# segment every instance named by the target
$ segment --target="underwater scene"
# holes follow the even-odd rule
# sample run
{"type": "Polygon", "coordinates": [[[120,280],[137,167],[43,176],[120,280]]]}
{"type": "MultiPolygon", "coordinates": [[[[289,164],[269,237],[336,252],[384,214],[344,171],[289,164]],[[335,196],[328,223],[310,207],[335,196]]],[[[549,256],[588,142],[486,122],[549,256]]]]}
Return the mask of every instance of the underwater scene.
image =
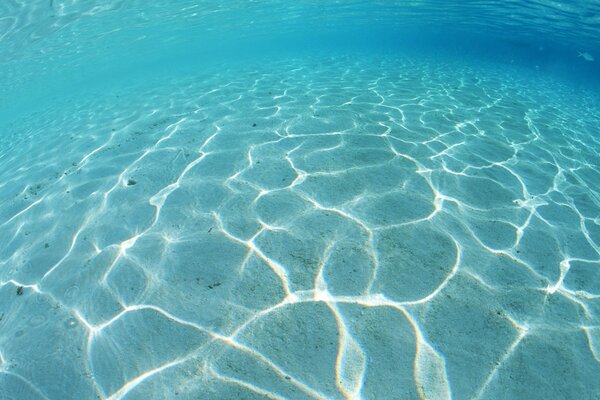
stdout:
{"type": "Polygon", "coordinates": [[[297,399],[487,399],[600,399],[600,0],[540,0],[411,0],[0,0],[0,400],[297,399]]]}

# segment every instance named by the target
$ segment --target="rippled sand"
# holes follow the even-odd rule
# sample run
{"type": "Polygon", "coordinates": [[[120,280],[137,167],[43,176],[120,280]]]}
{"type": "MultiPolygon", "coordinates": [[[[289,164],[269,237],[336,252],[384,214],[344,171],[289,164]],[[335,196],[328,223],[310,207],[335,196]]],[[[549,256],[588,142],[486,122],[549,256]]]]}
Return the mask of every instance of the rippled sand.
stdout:
{"type": "Polygon", "coordinates": [[[597,135],[600,116],[598,102],[551,81],[534,80],[511,71],[481,70],[389,59],[370,62],[338,57],[330,60],[292,60],[245,68],[167,82],[149,90],[113,94],[36,115],[3,135],[0,147],[0,399],[252,399],[360,398],[367,399],[592,399],[600,393],[600,143],[597,135]]]}

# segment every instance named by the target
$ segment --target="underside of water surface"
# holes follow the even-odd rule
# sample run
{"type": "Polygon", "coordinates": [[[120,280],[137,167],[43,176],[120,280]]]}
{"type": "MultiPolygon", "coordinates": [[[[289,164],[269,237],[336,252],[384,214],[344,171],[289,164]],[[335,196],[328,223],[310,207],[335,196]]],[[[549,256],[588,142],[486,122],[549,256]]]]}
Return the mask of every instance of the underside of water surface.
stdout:
{"type": "Polygon", "coordinates": [[[0,354],[0,399],[18,399],[600,399],[600,98],[599,93],[600,23],[598,2],[447,2],[285,2],[146,2],[8,1],[0,6],[0,354]]]}

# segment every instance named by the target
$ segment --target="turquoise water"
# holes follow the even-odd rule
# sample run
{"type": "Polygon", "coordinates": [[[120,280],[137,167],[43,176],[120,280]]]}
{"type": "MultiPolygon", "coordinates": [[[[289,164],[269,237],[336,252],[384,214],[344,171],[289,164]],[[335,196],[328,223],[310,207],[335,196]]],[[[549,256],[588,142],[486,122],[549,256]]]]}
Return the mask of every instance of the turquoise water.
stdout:
{"type": "Polygon", "coordinates": [[[0,399],[600,399],[600,373],[600,2],[472,2],[288,1],[144,1],[10,0],[0,3],[0,399]]]}

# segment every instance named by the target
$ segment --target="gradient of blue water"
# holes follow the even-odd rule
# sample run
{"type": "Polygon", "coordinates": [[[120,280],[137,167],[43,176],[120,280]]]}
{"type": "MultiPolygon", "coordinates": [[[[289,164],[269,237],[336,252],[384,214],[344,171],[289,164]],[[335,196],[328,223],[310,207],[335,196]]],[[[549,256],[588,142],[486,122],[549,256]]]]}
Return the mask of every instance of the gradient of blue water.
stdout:
{"type": "Polygon", "coordinates": [[[25,101],[39,95],[55,97],[59,88],[70,91],[89,86],[91,81],[99,85],[108,85],[116,78],[131,79],[161,66],[169,70],[187,65],[197,69],[226,56],[237,59],[304,50],[316,51],[358,47],[371,51],[375,50],[448,54],[494,60],[503,63],[517,62],[544,71],[563,72],[585,84],[597,83],[600,70],[597,63],[587,63],[576,57],[578,52],[599,53],[598,28],[599,5],[594,1],[561,2],[512,0],[501,5],[483,0],[440,4],[432,0],[414,3],[358,0],[325,3],[310,1],[289,2],[284,0],[261,2],[230,1],[225,4],[184,0],[174,5],[167,1],[156,1],[151,6],[140,0],[129,1],[113,0],[100,5],[95,2],[39,0],[28,2],[12,0],[0,5],[2,34],[0,54],[3,64],[2,108],[15,111],[14,103],[24,95],[25,101]]]}
{"type": "Polygon", "coordinates": [[[600,190],[600,1],[414,1],[158,1],[6,0],[0,8],[0,399],[167,399],[310,398],[355,399],[597,399],[600,395],[600,190]]]}

